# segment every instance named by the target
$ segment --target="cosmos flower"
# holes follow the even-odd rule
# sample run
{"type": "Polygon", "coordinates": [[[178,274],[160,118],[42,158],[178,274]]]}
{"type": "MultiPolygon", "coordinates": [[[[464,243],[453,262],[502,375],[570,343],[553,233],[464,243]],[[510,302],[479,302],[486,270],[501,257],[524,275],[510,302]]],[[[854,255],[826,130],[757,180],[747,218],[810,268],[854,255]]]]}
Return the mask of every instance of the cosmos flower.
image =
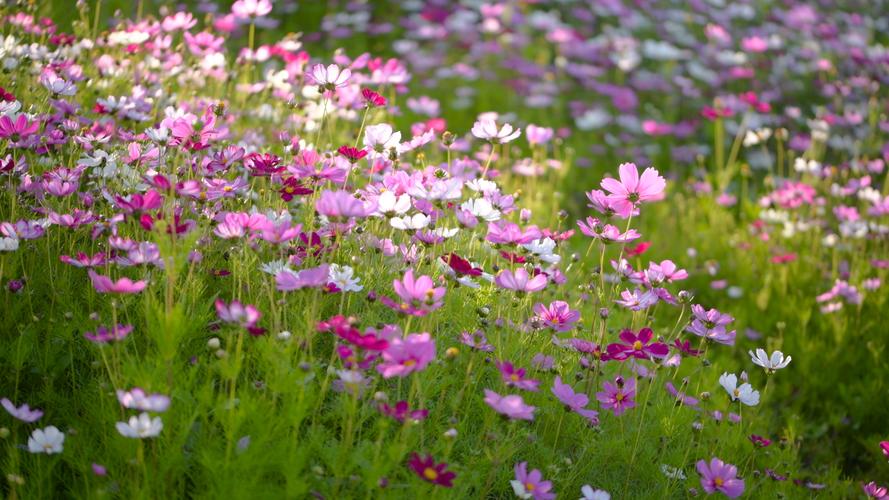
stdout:
{"type": "Polygon", "coordinates": [[[510,419],[523,420],[533,420],[534,416],[535,407],[525,404],[520,395],[510,395],[502,396],[488,389],[484,390],[485,395],[484,402],[497,412],[510,419]]]}
{"type": "Polygon", "coordinates": [[[635,379],[626,380],[619,376],[614,379],[614,382],[605,381],[603,385],[603,390],[596,394],[597,399],[601,404],[604,409],[611,410],[615,416],[619,416],[628,409],[637,406],[634,400],[635,392],[635,379]]]}
{"type": "Polygon", "coordinates": [[[134,282],[127,278],[121,278],[116,281],[112,281],[109,277],[97,274],[91,268],[88,273],[94,288],[97,292],[102,293],[134,294],[142,291],[146,286],[146,281],[138,281],[134,282]]]}
{"type": "Polygon", "coordinates": [[[547,286],[548,280],[547,276],[543,274],[538,274],[532,278],[524,268],[518,268],[515,272],[505,269],[498,274],[495,279],[495,283],[502,288],[515,291],[520,293],[527,292],[533,292],[541,290],[547,286]]]}
{"type": "Polygon", "coordinates": [[[22,404],[20,407],[16,407],[8,398],[3,398],[0,403],[7,412],[15,418],[27,423],[33,423],[40,419],[43,415],[43,411],[38,409],[31,409],[28,404],[22,404]]]}
{"type": "Polygon", "coordinates": [[[705,492],[709,494],[717,492],[723,493],[729,498],[738,498],[744,491],[745,485],[744,480],[737,477],[737,468],[733,465],[724,463],[721,459],[713,457],[708,464],[705,460],[701,460],[696,463],[696,468],[701,477],[701,485],[705,492]]]}
{"type": "Polygon", "coordinates": [[[471,130],[472,134],[476,137],[494,143],[504,144],[512,141],[520,136],[522,130],[514,129],[510,124],[506,124],[498,128],[496,121],[489,119],[483,119],[475,122],[471,130]]]}
{"type": "Polygon", "coordinates": [[[145,412],[155,412],[157,413],[164,412],[169,408],[170,400],[168,396],[161,394],[148,394],[142,389],[137,387],[129,391],[117,390],[116,393],[118,400],[124,408],[139,410],[145,412]]]}
{"type": "Polygon", "coordinates": [[[409,334],[405,339],[396,338],[391,340],[387,349],[382,352],[383,361],[375,368],[384,378],[403,377],[415,372],[422,371],[435,357],[435,344],[429,333],[409,334]]]}
{"type": "Polygon", "coordinates": [[[347,83],[351,76],[351,70],[347,68],[341,70],[339,66],[335,64],[331,64],[325,67],[323,64],[315,64],[311,69],[309,75],[316,85],[331,91],[346,86],[347,83]]]}
{"type": "Polygon", "coordinates": [[[423,457],[416,453],[412,453],[411,457],[408,464],[418,477],[430,483],[448,488],[452,487],[456,475],[453,471],[448,471],[446,462],[436,463],[432,456],[427,454],[423,457]]]}
{"type": "Polygon", "coordinates": [[[786,368],[793,358],[789,356],[785,357],[781,351],[774,351],[770,357],[765,350],[758,348],[755,353],[752,351],[748,351],[749,354],[753,363],[765,369],[767,373],[772,373],[780,369],[786,368]]]}
{"type": "Polygon", "coordinates": [[[49,426],[43,429],[35,429],[32,433],[28,440],[28,452],[36,454],[40,453],[51,454],[55,454],[63,452],[63,445],[65,438],[65,434],[60,431],[56,426],[49,426]]]}
{"type": "Polygon", "coordinates": [[[116,428],[121,435],[125,437],[142,439],[151,438],[158,436],[163,428],[163,424],[160,417],[151,418],[147,412],[143,412],[138,416],[133,416],[126,422],[116,422],[116,428]]]}
{"type": "Polygon", "coordinates": [[[552,493],[552,482],[543,480],[542,474],[539,470],[535,469],[529,473],[527,470],[527,462],[522,462],[515,465],[514,469],[515,477],[510,483],[517,497],[523,499],[546,500],[551,500],[556,498],[555,493],[552,493]]]}
{"type": "Polygon", "coordinates": [[[760,393],[752,388],[749,383],[744,383],[738,386],[738,378],[735,374],[724,373],[720,377],[719,382],[722,387],[727,391],[730,396],[732,401],[739,401],[745,405],[750,406],[755,406],[759,403],[760,397],[760,393]]]}
{"type": "Polygon", "coordinates": [[[608,197],[614,204],[614,211],[622,217],[628,217],[636,205],[645,202],[662,200],[666,184],[665,178],[661,177],[655,168],[646,168],[640,177],[636,165],[632,163],[624,163],[619,166],[619,180],[608,178],[602,180],[601,185],[604,190],[610,193],[608,197]]]}
{"type": "Polygon", "coordinates": [[[572,329],[574,325],[580,318],[580,312],[571,310],[569,304],[563,301],[553,301],[548,306],[541,303],[534,304],[533,310],[536,315],[535,317],[547,327],[551,328],[555,331],[562,332],[572,329]]]}

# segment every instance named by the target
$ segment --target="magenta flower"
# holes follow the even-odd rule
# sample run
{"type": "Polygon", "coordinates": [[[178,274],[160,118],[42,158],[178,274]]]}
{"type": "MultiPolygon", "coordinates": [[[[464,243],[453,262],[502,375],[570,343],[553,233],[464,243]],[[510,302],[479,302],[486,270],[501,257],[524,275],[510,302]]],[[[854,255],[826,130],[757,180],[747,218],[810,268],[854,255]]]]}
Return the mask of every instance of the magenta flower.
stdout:
{"type": "Polygon", "coordinates": [[[889,441],[881,441],[879,444],[881,450],[884,456],[884,457],[889,458],[889,441]]]}
{"type": "Polygon", "coordinates": [[[557,376],[554,381],[551,391],[568,410],[575,412],[587,419],[591,425],[597,425],[599,424],[598,412],[594,410],[585,408],[589,402],[589,398],[586,394],[580,393],[576,393],[571,386],[562,382],[561,378],[557,376]]]}
{"type": "Polygon", "coordinates": [[[407,401],[398,401],[394,407],[382,402],[378,408],[380,412],[400,422],[403,422],[407,419],[418,421],[425,419],[428,415],[428,410],[422,409],[414,410],[410,410],[407,401]]]}
{"type": "Polygon", "coordinates": [[[253,305],[245,305],[234,299],[230,304],[226,304],[222,299],[216,299],[215,304],[217,314],[220,320],[229,323],[233,323],[246,328],[254,326],[261,316],[260,311],[253,305]]]}
{"type": "Polygon", "coordinates": [[[632,163],[626,163],[619,166],[620,181],[610,178],[602,179],[601,184],[602,188],[610,193],[609,198],[614,204],[615,211],[622,217],[628,217],[636,205],[643,202],[659,200],[663,198],[666,185],[665,179],[661,177],[655,168],[646,168],[640,178],[636,165],[632,163]]]}
{"type": "Polygon", "coordinates": [[[414,471],[417,476],[424,480],[433,484],[449,488],[453,486],[453,481],[456,476],[454,472],[447,470],[447,464],[443,462],[437,464],[431,455],[427,455],[422,457],[416,453],[413,453],[408,463],[409,467],[414,471]]]}
{"type": "Polygon", "coordinates": [[[744,491],[745,485],[743,479],[737,478],[737,470],[736,466],[724,463],[721,459],[713,457],[709,463],[703,460],[698,461],[696,465],[697,470],[701,476],[701,483],[703,490],[709,494],[719,491],[730,498],[735,498],[741,495],[744,491]]]}
{"type": "Polygon", "coordinates": [[[552,488],[551,481],[544,481],[541,472],[537,469],[532,470],[529,474],[527,470],[527,462],[522,462],[515,465],[514,470],[516,479],[509,481],[516,496],[523,499],[546,500],[551,500],[556,498],[556,494],[551,492],[552,488]]]}
{"type": "Polygon", "coordinates": [[[524,268],[518,268],[515,272],[505,269],[498,274],[495,279],[495,283],[502,288],[516,291],[517,292],[533,292],[541,290],[546,287],[548,280],[547,276],[541,273],[532,278],[524,268]]]}
{"type": "Polygon", "coordinates": [[[399,377],[404,377],[414,372],[422,371],[435,357],[435,344],[429,333],[409,334],[405,339],[395,338],[390,340],[388,348],[382,352],[383,361],[375,368],[384,378],[399,377]]]}
{"type": "Polygon", "coordinates": [[[113,341],[120,341],[127,337],[133,329],[133,325],[124,325],[120,324],[109,329],[103,326],[97,327],[95,332],[85,332],[84,337],[95,343],[107,343],[113,341]]]}
{"type": "Polygon", "coordinates": [[[603,408],[610,410],[617,416],[621,415],[625,410],[637,406],[634,400],[635,392],[635,379],[625,380],[619,376],[615,378],[614,383],[608,382],[604,382],[603,391],[596,394],[597,400],[601,403],[603,408]]]}
{"type": "Polygon", "coordinates": [[[580,317],[580,311],[572,311],[567,303],[563,301],[555,301],[546,306],[541,303],[537,303],[533,308],[537,319],[542,322],[546,326],[558,332],[562,332],[570,330],[580,317]]]}
{"type": "Polygon", "coordinates": [[[393,288],[402,302],[397,302],[387,297],[381,297],[380,301],[388,307],[398,312],[415,316],[423,316],[443,306],[443,297],[446,291],[446,287],[435,287],[431,277],[424,275],[414,279],[413,269],[408,269],[402,280],[393,280],[393,288]]]}
{"type": "Polygon", "coordinates": [[[863,490],[865,494],[868,498],[883,499],[889,497],[889,491],[886,487],[877,485],[874,481],[869,482],[869,483],[862,485],[863,490]]]}
{"type": "Polygon", "coordinates": [[[141,280],[134,282],[127,278],[121,278],[115,282],[108,277],[97,273],[90,269],[88,274],[96,291],[100,293],[109,293],[132,294],[141,292],[146,286],[146,282],[141,280]]]}
{"type": "Polygon", "coordinates": [[[510,419],[533,420],[534,416],[535,407],[525,404],[520,395],[510,395],[502,396],[490,390],[485,389],[485,403],[502,415],[510,419]]]}
{"type": "Polygon", "coordinates": [[[486,240],[492,243],[499,244],[523,245],[528,244],[543,237],[543,234],[537,226],[531,225],[522,230],[521,227],[514,223],[503,220],[488,224],[488,232],[486,236],[486,240]]]}
{"type": "Polygon", "coordinates": [[[9,116],[4,116],[0,117],[0,138],[6,138],[15,143],[25,139],[32,135],[37,133],[40,127],[40,122],[36,121],[30,122],[25,114],[19,114],[14,120],[9,116]]]}
{"type": "Polygon", "coordinates": [[[698,304],[694,304],[691,308],[694,318],[686,330],[691,333],[725,345],[734,345],[736,334],[735,330],[727,331],[726,325],[734,321],[733,317],[727,314],[722,313],[715,309],[706,310],[698,304]]]}
{"type": "Polygon", "coordinates": [[[537,392],[539,389],[540,380],[526,379],[526,370],[521,368],[516,368],[509,362],[503,361],[505,362],[498,362],[497,366],[500,371],[503,382],[508,386],[515,387],[520,389],[537,392]]]}
{"type": "Polygon", "coordinates": [[[43,411],[35,408],[31,409],[28,404],[23,404],[19,407],[16,407],[8,398],[3,398],[0,403],[8,413],[17,419],[27,423],[33,423],[40,419],[43,415],[43,411]]]}
{"type": "Polygon", "coordinates": [[[640,359],[663,358],[669,353],[669,348],[665,343],[659,342],[651,342],[653,338],[653,331],[649,328],[642,328],[637,335],[627,329],[622,331],[618,338],[624,343],[613,343],[607,346],[607,350],[611,359],[620,360],[625,360],[631,357],[640,359]]]}

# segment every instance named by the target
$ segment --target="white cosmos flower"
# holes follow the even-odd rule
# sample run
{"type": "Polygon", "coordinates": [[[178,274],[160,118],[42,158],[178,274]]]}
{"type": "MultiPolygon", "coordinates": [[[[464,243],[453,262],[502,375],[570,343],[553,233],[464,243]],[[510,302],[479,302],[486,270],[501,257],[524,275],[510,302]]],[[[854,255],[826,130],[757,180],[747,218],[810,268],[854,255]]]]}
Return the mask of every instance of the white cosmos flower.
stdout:
{"type": "Polygon", "coordinates": [[[351,70],[347,68],[341,70],[339,66],[335,64],[331,64],[327,66],[321,64],[317,64],[311,68],[310,76],[317,85],[331,89],[345,86],[351,75],[351,70]]]}
{"type": "Polygon", "coordinates": [[[63,452],[63,443],[66,436],[56,426],[49,426],[43,429],[38,429],[34,430],[28,440],[28,450],[32,453],[39,453],[54,454],[63,452]]]}
{"type": "Polygon", "coordinates": [[[277,260],[262,264],[260,267],[261,271],[271,275],[276,275],[280,272],[286,270],[290,270],[289,266],[285,261],[281,260],[277,260]]]}
{"type": "Polygon", "coordinates": [[[363,286],[359,283],[361,279],[354,277],[354,269],[349,266],[341,266],[334,263],[329,265],[329,281],[335,284],[340,289],[345,292],[358,292],[363,290],[363,286]]]}
{"type": "Polygon", "coordinates": [[[739,399],[741,403],[750,406],[755,406],[759,403],[760,393],[754,390],[749,383],[744,383],[738,387],[738,378],[735,374],[724,373],[719,380],[720,385],[728,392],[733,402],[739,399]]]}
{"type": "Polygon", "coordinates": [[[770,373],[788,366],[791,361],[792,357],[790,356],[785,357],[781,351],[774,351],[769,357],[765,350],[758,348],[755,353],[752,351],[748,351],[749,354],[753,363],[763,368],[770,373]]]}
{"type": "Polygon", "coordinates": [[[527,250],[532,253],[545,262],[553,264],[559,263],[561,259],[560,255],[554,253],[555,245],[556,245],[554,240],[548,237],[541,239],[537,239],[522,246],[527,250]]]}
{"type": "Polygon", "coordinates": [[[527,490],[522,482],[517,480],[511,480],[510,483],[516,496],[521,499],[525,500],[533,498],[533,493],[527,490]]]}
{"type": "Polygon", "coordinates": [[[493,143],[508,143],[520,136],[522,130],[515,129],[509,124],[505,124],[498,129],[497,123],[494,120],[486,118],[475,122],[471,130],[472,134],[477,138],[489,141],[493,143]]]}
{"type": "Polygon", "coordinates": [[[396,229],[403,230],[414,230],[421,229],[429,225],[430,221],[430,218],[424,214],[419,213],[412,216],[398,217],[394,217],[389,221],[391,226],[396,229]]]}
{"type": "Polygon", "coordinates": [[[408,194],[404,194],[397,196],[391,191],[385,191],[378,197],[376,213],[380,215],[397,214],[401,215],[407,212],[411,207],[411,199],[408,194]]]}
{"type": "Polygon", "coordinates": [[[17,238],[7,237],[0,237],[0,251],[16,251],[19,247],[19,241],[17,238]]]}
{"type": "Polygon", "coordinates": [[[433,229],[432,233],[439,237],[447,239],[453,237],[459,232],[459,228],[453,228],[439,227],[434,229],[433,229]]]}
{"type": "Polygon", "coordinates": [[[499,189],[496,183],[492,181],[485,179],[478,178],[480,179],[474,179],[466,183],[466,186],[472,190],[477,192],[488,193],[495,193],[499,191],[499,189]]]}
{"type": "Polygon", "coordinates": [[[589,485],[584,485],[581,490],[582,496],[579,500],[610,500],[611,498],[610,494],[604,490],[594,489],[589,485]]]}
{"type": "Polygon", "coordinates": [[[475,217],[483,219],[489,222],[500,220],[501,216],[501,212],[495,208],[491,202],[484,198],[480,198],[476,199],[469,199],[460,205],[460,209],[471,212],[475,217]]]}
{"type": "Polygon", "coordinates": [[[160,417],[151,418],[147,412],[143,412],[138,417],[133,416],[126,422],[117,422],[116,427],[119,433],[125,437],[132,438],[149,438],[158,436],[163,428],[163,424],[160,417]]]}

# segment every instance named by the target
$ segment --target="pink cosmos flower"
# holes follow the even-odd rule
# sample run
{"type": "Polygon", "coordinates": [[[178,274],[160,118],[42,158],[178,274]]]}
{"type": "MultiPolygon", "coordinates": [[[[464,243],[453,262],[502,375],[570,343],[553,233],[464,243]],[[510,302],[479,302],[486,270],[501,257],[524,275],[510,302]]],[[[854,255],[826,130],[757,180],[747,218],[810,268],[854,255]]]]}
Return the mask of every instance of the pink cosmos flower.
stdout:
{"type": "Polygon", "coordinates": [[[127,278],[121,278],[116,281],[112,281],[109,277],[95,273],[91,268],[88,273],[93,286],[98,293],[109,293],[132,294],[141,292],[146,286],[146,282],[141,280],[134,282],[127,278]]]}
{"type": "Polygon", "coordinates": [[[28,404],[23,404],[19,407],[17,407],[7,398],[3,398],[0,403],[8,413],[17,419],[27,423],[33,423],[40,419],[43,415],[43,411],[38,409],[31,409],[28,404]]]}
{"type": "Polygon", "coordinates": [[[881,499],[886,499],[889,495],[889,488],[882,486],[876,484],[876,483],[872,481],[868,483],[861,486],[865,494],[868,498],[881,499]]]}
{"type": "Polygon", "coordinates": [[[533,420],[534,416],[535,407],[525,404],[520,395],[510,395],[502,396],[488,389],[485,389],[485,403],[502,415],[510,419],[533,420]]]}
{"type": "Polygon", "coordinates": [[[881,451],[885,458],[889,458],[889,441],[881,441],[879,444],[881,451]]]}
{"type": "Polygon", "coordinates": [[[498,362],[497,366],[500,371],[503,382],[508,386],[515,387],[520,389],[537,392],[539,389],[540,380],[526,379],[526,370],[521,368],[516,368],[509,362],[503,361],[505,362],[498,362]]]}
{"type": "Polygon", "coordinates": [[[0,117],[0,138],[6,138],[13,142],[17,142],[37,133],[40,127],[40,122],[36,120],[31,123],[25,114],[19,114],[14,120],[9,116],[5,116],[0,117]]]}
{"type": "Polygon", "coordinates": [[[555,301],[546,306],[541,303],[537,303],[533,308],[536,318],[546,326],[558,332],[562,332],[570,330],[579,319],[580,315],[580,311],[572,311],[567,303],[563,301],[555,301]]]}
{"type": "Polygon", "coordinates": [[[376,369],[384,378],[399,377],[404,377],[414,372],[422,371],[435,357],[435,344],[429,333],[409,334],[405,339],[395,338],[391,340],[387,349],[382,352],[383,362],[377,365],[376,369]]]}
{"type": "Polygon", "coordinates": [[[215,300],[215,306],[219,319],[225,322],[239,325],[246,328],[255,326],[256,322],[260,319],[261,315],[260,311],[253,305],[245,305],[234,299],[230,304],[226,304],[222,299],[215,300]]]}
{"type": "Polygon", "coordinates": [[[627,329],[623,330],[619,336],[620,340],[624,343],[612,343],[607,346],[608,353],[611,358],[617,360],[625,360],[631,357],[639,359],[664,358],[669,352],[669,348],[665,343],[659,342],[651,342],[653,338],[653,331],[649,328],[644,328],[639,331],[638,335],[627,329]]]}
{"type": "MultiPolygon", "coordinates": [[[[624,207],[619,203],[614,201],[601,190],[593,190],[585,194],[590,202],[587,206],[594,209],[604,215],[606,219],[616,216],[623,218],[627,218],[616,211],[618,207],[624,207]]],[[[634,208],[627,216],[631,215],[636,216],[639,214],[638,208],[634,208]]]]}
{"type": "Polygon", "coordinates": [[[528,244],[543,237],[542,233],[537,226],[533,225],[529,226],[523,231],[517,224],[506,221],[499,221],[488,225],[488,232],[486,236],[487,241],[497,244],[517,244],[521,245],[528,244]]]}
{"type": "Polygon", "coordinates": [[[237,0],[232,6],[232,14],[239,19],[248,20],[259,17],[263,17],[267,15],[271,12],[273,6],[271,0],[237,0]]]}
{"type": "Polygon", "coordinates": [[[376,210],[376,205],[369,206],[364,202],[356,198],[350,193],[346,191],[335,191],[325,190],[321,194],[316,204],[315,208],[317,212],[330,218],[341,219],[355,217],[362,218],[370,215],[376,210]]]}
{"type": "Polygon", "coordinates": [[[715,309],[706,310],[698,304],[694,304],[691,309],[694,317],[691,323],[685,330],[689,332],[725,345],[734,345],[736,334],[735,330],[727,331],[726,325],[734,321],[733,317],[727,314],[722,313],[715,309]]]}
{"type": "Polygon", "coordinates": [[[398,303],[386,297],[381,298],[381,302],[396,311],[417,316],[422,316],[443,306],[443,297],[446,291],[446,287],[436,287],[431,277],[424,275],[415,279],[412,268],[405,273],[402,280],[393,280],[393,288],[402,302],[398,303]]]}
{"type": "Polygon", "coordinates": [[[545,144],[553,138],[554,132],[552,128],[545,127],[541,127],[531,124],[530,124],[525,129],[527,142],[531,145],[540,145],[545,144]]]}
{"type": "Polygon", "coordinates": [[[520,293],[527,292],[533,292],[541,290],[547,286],[548,280],[547,276],[541,273],[532,278],[524,268],[518,268],[515,272],[505,269],[498,274],[495,279],[495,283],[502,288],[516,291],[520,293]]]}
{"type": "Polygon", "coordinates": [[[585,408],[589,402],[589,398],[586,394],[580,393],[576,393],[571,386],[562,382],[561,378],[557,376],[554,381],[551,391],[568,410],[575,412],[586,418],[591,425],[598,425],[599,421],[597,411],[585,408]]]}
{"type": "Polygon", "coordinates": [[[316,85],[331,91],[346,85],[351,75],[351,70],[347,68],[341,70],[339,66],[335,64],[331,64],[325,67],[323,64],[317,64],[313,66],[309,75],[316,85]]]}
{"type": "Polygon", "coordinates": [[[637,406],[634,400],[635,392],[635,379],[626,380],[619,376],[615,378],[614,383],[608,382],[604,382],[603,387],[604,390],[596,394],[597,399],[601,404],[603,408],[611,410],[615,416],[620,416],[625,410],[637,406]]]}
{"type": "Polygon", "coordinates": [[[282,270],[275,275],[276,286],[279,291],[291,291],[306,288],[315,288],[327,285],[329,276],[329,267],[326,263],[317,267],[304,269],[296,273],[287,269],[282,270]]]}
{"type": "Polygon", "coordinates": [[[658,302],[659,298],[657,294],[651,290],[642,291],[641,289],[637,288],[633,291],[625,290],[621,292],[621,299],[616,299],[615,303],[634,311],[644,310],[652,306],[658,302]]]}
{"type": "Polygon", "coordinates": [[[541,472],[537,469],[532,470],[529,474],[527,470],[527,462],[522,462],[515,465],[514,469],[515,475],[515,479],[510,481],[512,487],[514,492],[518,498],[540,500],[552,500],[556,498],[556,494],[551,492],[553,484],[549,481],[544,481],[541,472]]]}
{"type": "Polygon", "coordinates": [[[670,283],[688,278],[688,272],[684,269],[679,269],[676,264],[669,260],[664,260],[659,264],[653,262],[649,263],[649,268],[644,272],[647,283],[653,286],[657,286],[664,282],[670,283]]]}
{"type": "Polygon", "coordinates": [[[161,394],[148,394],[142,389],[137,387],[129,391],[116,390],[117,397],[121,405],[125,408],[151,412],[164,412],[169,408],[170,400],[168,396],[161,394]]]}
{"type": "Polygon", "coordinates": [[[640,178],[636,165],[632,163],[626,163],[619,166],[620,181],[610,178],[602,179],[601,184],[602,188],[610,193],[609,198],[614,204],[615,211],[622,217],[628,217],[635,206],[640,203],[650,201],[656,201],[663,198],[666,185],[665,179],[661,177],[655,168],[646,168],[640,178]]]}
{"type": "Polygon", "coordinates": [[[616,242],[623,243],[640,238],[641,234],[634,229],[630,229],[623,233],[616,226],[609,224],[601,224],[598,218],[587,217],[585,221],[578,221],[578,225],[584,235],[597,239],[607,244],[616,242]]]}
{"type": "Polygon", "coordinates": [[[703,490],[709,494],[719,491],[730,498],[735,498],[740,496],[744,491],[745,485],[743,479],[737,478],[737,470],[736,466],[725,463],[721,460],[715,457],[708,463],[704,460],[697,461],[696,468],[701,477],[701,483],[703,490]]]}

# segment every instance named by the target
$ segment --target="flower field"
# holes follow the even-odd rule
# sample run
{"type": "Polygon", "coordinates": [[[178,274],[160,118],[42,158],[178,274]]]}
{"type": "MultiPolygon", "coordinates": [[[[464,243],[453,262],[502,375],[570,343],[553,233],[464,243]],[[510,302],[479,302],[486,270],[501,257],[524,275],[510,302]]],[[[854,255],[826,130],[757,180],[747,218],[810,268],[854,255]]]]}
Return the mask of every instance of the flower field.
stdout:
{"type": "Polygon", "coordinates": [[[884,376],[889,314],[889,1],[720,0],[290,1],[56,1],[0,3],[0,413],[0,495],[4,498],[525,498],[889,498],[889,378],[884,376]]]}

